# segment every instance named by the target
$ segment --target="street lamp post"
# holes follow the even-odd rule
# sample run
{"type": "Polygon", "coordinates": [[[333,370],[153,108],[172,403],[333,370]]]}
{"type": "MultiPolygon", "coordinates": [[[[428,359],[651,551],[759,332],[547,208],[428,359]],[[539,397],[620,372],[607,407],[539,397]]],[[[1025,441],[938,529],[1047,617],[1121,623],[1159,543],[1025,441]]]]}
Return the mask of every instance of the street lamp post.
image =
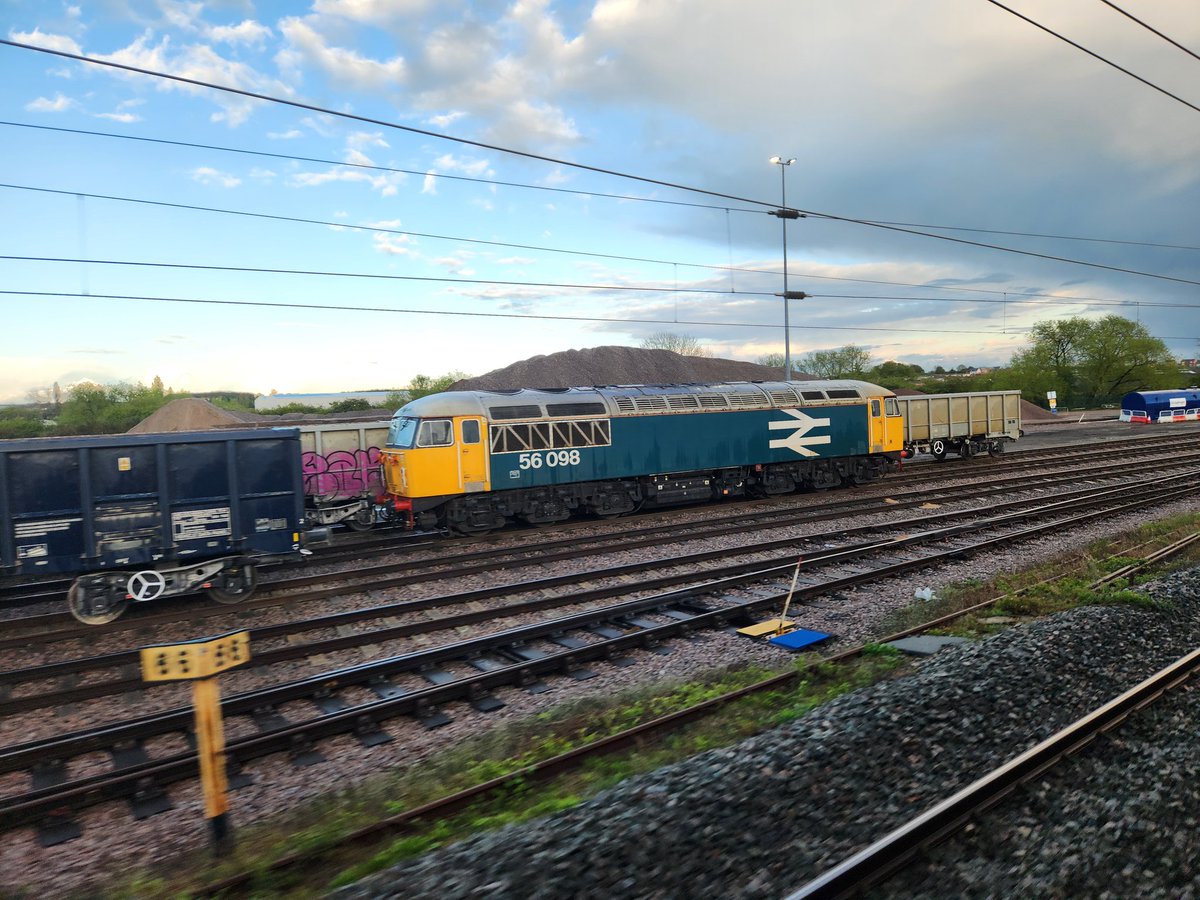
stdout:
{"type": "Polygon", "coordinates": [[[781,180],[781,209],[770,212],[781,219],[783,246],[783,292],[779,296],[783,297],[784,313],[785,345],[785,381],[792,381],[792,369],[790,344],[789,299],[804,299],[806,294],[802,292],[789,292],[788,287],[788,275],[786,229],[786,220],[802,217],[799,211],[787,209],[785,173],[786,168],[795,162],[795,158],[784,159],[780,156],[773,156],[769,162],[780,166],[781,180]]]}

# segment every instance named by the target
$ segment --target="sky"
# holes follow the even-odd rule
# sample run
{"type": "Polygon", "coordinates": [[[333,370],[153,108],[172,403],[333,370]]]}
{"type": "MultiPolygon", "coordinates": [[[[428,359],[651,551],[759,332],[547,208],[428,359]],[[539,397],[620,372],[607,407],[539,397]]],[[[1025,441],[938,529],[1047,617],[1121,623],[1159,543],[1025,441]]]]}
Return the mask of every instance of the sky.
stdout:
{"type": "Polygon", "coordinates": [[[414,375],[481,374],[536,355],[612,344],[634,346],[661,332],[696,339],[711,355],[753,361],[784,350],[784,250],[790,299],[787,311],[791,356],[854,344],[885,360],[944,367],[1004,365],[1038,321],[1117,314],[1142,324],[1180,358],[1200,355],[1200,57],[1200,7],[1188,0],[1007,0],[1008,11],[988,0],[592,0],[317,0],[311,3],[161,0],[0,0],[4,40],[85,57],[86,61],[0,44],[0,350],[0,402],[18,402],[54,384],[162,382],[176,391],[320,392],[403,388],[414,375]],[[1017,12],[1128,71],[1121,71],[1013,14],[1017,12]],[[176,76],[185,82],[105,66],[101,61],[176,76]],[[784,204],[807,215],[790,221],[769,214],[784,204]],[[1189,53],[1119,11],[1126,10],[1189,53]]]}

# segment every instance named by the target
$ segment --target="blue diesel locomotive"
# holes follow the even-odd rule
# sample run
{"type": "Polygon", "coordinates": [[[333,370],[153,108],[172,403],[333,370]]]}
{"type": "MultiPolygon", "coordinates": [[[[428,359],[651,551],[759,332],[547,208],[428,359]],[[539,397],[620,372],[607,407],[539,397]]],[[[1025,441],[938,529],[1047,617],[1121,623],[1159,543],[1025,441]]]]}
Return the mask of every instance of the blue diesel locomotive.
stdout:
{"type": "Polygon", "coordinates": [[[513,519],[536,524],[561,521],[578,512],[602,516],[622,515],[645,505],[669,505],[738,496],[782,494],[800,489],[816,490],[877,479],[899,462],[903,446],[903,421],[893,392],[856,379],[831,381],[622,386],[541,390],[445,392],[418,399],[401,408],[393,419],[382,458],[389,514],[418,529],[445,527],[467,534],[487,533],[513,519]]]}

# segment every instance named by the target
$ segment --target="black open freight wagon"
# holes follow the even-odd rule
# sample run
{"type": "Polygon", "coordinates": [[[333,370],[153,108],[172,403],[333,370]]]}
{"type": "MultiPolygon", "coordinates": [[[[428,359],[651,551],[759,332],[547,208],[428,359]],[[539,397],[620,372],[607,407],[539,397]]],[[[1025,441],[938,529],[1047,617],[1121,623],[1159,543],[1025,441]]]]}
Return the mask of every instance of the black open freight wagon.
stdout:
{"type": "Polygon", "coordinates": [[[0,441],[0,560],[5,574],[34,576],[53,573],[77,575],[67,594],[72,614],[82,622],[99,625],[116,619],[129,604],[204,589],[218,602],[233,603],[248,598],[257,584],[256,566],[300,554],[305,523],[299,431],[293,427],[280,429],[50,438],[0,441]]]}

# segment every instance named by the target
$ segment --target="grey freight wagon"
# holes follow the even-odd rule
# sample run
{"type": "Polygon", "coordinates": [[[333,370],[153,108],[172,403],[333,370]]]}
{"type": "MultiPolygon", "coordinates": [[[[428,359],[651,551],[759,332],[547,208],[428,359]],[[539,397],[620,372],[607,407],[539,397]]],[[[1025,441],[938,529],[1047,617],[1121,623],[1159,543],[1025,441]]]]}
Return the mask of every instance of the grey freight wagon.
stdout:
{"type": "Polygon", "coordinates": [[[67,594],[72,615],[86,624],[102,624],[116,619],[130,604],[202,589],[220,603],[236,603],[250,596],[257,583],[256,567],[265,562],[300,556],[305,520],[300,441],[297,429],[282,429],[33,439],[0,441],[0,563],[5,574],[22,576],[52,574],[77,575],[67,594]]]}
{"type": "Polygon", "coordinates": [[[1021,391],[971,392],[931,395],[896,396],[904,421],[904,455],[909,458],[919,452],[931,454],[939,461],[952,451],[966,459],[984,451],[995,457],[1002,453],[1007,442],[1017,440],[1021,434],[1020,405],[1021,391]]]}

